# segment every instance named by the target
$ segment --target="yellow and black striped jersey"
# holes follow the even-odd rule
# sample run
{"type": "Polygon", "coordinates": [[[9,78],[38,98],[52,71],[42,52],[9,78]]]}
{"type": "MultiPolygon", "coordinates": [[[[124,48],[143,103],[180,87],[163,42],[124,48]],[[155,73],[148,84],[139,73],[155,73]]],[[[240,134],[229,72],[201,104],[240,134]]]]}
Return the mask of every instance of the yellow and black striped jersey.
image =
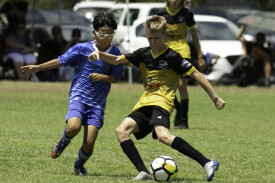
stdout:
{"type": "Polygon", "coordinates": [[[193,10],[187,9],[189,8],[180,7],[177,11],[173,13],[169,11],[168,7],[165,8],[158,12],[158,16],[162,16],[166,19],[167,25],[167,32],[166,30],[167,37],[166,42],[169,46],[169,47],[173,49],[182,55],[183,59],[184,58],[190,59],[191,57],[190,49],[187,42],[187,26],[191,29],[195,27],[196,23],[194,19],[194,15],[192,11],[193,10]]]}
{"type": "Polygon", "coordinates": [[[134,111],[144,106],[158,106],[163,108],[172,113],[174,107],[174,103],[175,93],[177,89],[179,81],[180,75],[189,76],[195,69],[190,62],[186,60],[178,53],[169,47],[158,55],[154,55],[150,47],[145,47],[137,50],[130,54],[122,55],[122,58],[131,66],[136,66],[140,68],[141,74],[146,87],[145,90],[138,103],[134,106],[133,111],[134,111]]]}

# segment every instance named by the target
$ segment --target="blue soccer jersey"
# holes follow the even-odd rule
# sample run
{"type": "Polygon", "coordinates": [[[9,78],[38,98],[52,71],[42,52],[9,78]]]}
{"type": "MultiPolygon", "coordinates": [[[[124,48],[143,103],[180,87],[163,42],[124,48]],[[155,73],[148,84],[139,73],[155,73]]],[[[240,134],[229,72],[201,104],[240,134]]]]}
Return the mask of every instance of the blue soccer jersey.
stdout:
{"type": "MultiPolygon", "coordinates": [[[[103,81],[98,81],[96,82],[91,80],[88,76],[92,73],[96,73],[115,76],[118,80],[122,77],[123,73],[123,66],[119,65],[115,66],[107,63],[101,60],[96,62],[92,62],[87,58],[91,53],[98,50],[94,43],[95,42],[87,42],[81,43],[76,45],[72,47],[64,54],[58,57],[58,59],[62,65],[66,66],[75,63],[77,68],[77,71],[73,79],[70,90],[69,102],[76,100],[90,106],[100,109],[104,111],[107,97],[111,87],[111,83],[103,81]]],[[[119,50],[116,46],[113,45],[105,52],[116,55],[121,55],[119,50]]]]}

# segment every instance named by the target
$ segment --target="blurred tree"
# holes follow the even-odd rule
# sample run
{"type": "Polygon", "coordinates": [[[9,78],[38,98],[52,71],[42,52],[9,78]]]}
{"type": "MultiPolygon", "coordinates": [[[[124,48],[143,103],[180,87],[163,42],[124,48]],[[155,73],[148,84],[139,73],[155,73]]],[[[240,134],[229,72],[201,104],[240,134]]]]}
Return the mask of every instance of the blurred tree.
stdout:
{"type": "MultiPolygon", "coordinates": [[[[254,8],[260,10],[271,11],[275,11],[275,1],[273,0],[223,0],[191,0],[192,5],[198,7],[204,5],[219,5],[223,4],[226,8],[227,5],[234,6],[235,4],[235,7],[240,8],[241,4],[243,6],[247,5],[247,7],[254,8]]],[[[59,6],[59,0],[39,0],[40,1],[34,0],[25,0],[28,2],[30,7],[34,1],[35,3],[35,7],[40,8],[58,8],[59,6]]],[[[82,1],[80,0],[60,0],[62,2],[62,6],[60,6],[64,9],[72,9],[74,5],[78,2],[82,1]]],[[[131,2],[165,2],[165,0],[128,0],[131,2]]],[[[121,2],[125,2],[125,0],[110,0],[112,1],[121,2]]],[[[2,0],[1,0],[0,6],[6,1],[2,0]]],[[[96,1],[100,1],[98,0],[93,0],[96,1]]]]}
{"type": "MultiPolygon", "coordinates": [[[[29,6],[31,7],[32,6],[32,2],[36,3],[35,4],[35,7],[40,8],[44,8],[46,9],[53,8],[57,9],[59,6],[59,0],[38,0],[40,1],[34,0],[24,0],[28,2],[29,2],[29,6]]],[[[61,4],[61,7],[64,9],[72,9],[73,7],[76,3],[82,1],[80,0],[60,0],[61,4]]]]}

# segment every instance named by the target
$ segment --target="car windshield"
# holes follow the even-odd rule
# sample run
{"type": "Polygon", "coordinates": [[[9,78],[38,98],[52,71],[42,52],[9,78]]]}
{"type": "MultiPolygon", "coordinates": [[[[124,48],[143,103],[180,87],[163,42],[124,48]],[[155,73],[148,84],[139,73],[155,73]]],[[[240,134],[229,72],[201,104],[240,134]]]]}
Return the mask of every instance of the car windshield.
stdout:
{"type": "Polygon", "coordinates": [[[162,9],[164,8],[152,8],[149,13],[149,16],[155,15],[162,9]]]}
{"type": "MultiPolygon", "coordinates": [[[[238,31],[233,25],[229,23],[217,22],[197,22],[196,30],[199,38],[201,40],[236,40],[236,36],[238,31]]],[[[136,28],[136,36],[139,37],[146,37],[146,33],[143,24],[139,24],[136,28]]],[[[188,40],[192,39],[191,38],[189,33],[188,36],[188,40]]]]}
{"type": "Polygon", "coordinates": [[[67,10],[48,10],[38,9],[34,9],[34,17],[32,17],[32,9],[29,9],[26,16],[26,22],[27,24],[31,24],[32,22],[32,18],[34,18],[34,20],[33,20],[35,24],[48,24],[52,25],[55,24],[70,25],[74,24],[78,25],[82,25],[86,26],[91,24],[91,21],[86,18],[83,16],[79,15],[74,12],[67,10]]]}
{"type": "MultiPolygon", "coordinates": [[[[130,8],[129,21],[130,19],[130,25],[132,25],[134,21],[138,18],[139,10],[139,9],[134,8],[130,8]]],[[[116,20],[116,22],[120,22],[120,19],[123,18],[122,13],[123,13],[123,9],[121,8],[117,8],[119,9],[113,9],[112,12],[114,13],[116,20]]],[[[126,18],[124,19],[124,23],[122,24],[127,25],[127,18],[126,18]]],[[[127,14],[126,16],[124,17],[127,17],[127,14]]]]}
{"type": "Polygon", "coordinates": [[[197,22],[196,30],[198,34],[199,39],[202,40],[236,40],[236,34],[235,30],[230,27],[230,25],[222,22],[197,22]]]}
{"type": "Polygon", "coordinates": [[[139,37],[146,37],[147,36],[146,33],[145,29],[143,25],[144,24],[139,24],[136,28],[136,36],[139,37]]]}
{"type": "Polygon", "coordinates": [[[119,8],[117,9],[111,10],[115,16],[116,22],[119,22],[121,17],[122,17],[123,9],[124,8],[119,8]]]}
{"type": "Polygon", "coordinates": [[[80,8],[77,10],[77,14],[78,13],[82,15],[86,15],[87,13],[91,13],[92,15],[96,15],[102,12],[104,12],[108,10],[109,8],[94,7],[94,8],[89,7],[87,8],[80,8]]]}

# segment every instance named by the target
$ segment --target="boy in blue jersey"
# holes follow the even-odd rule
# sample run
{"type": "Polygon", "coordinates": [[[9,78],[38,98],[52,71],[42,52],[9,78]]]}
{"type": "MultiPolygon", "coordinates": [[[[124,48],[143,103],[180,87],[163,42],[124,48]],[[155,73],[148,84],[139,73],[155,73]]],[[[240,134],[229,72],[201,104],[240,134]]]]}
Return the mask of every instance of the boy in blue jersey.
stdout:
{"type": "Polygon", "coordinates": [[[99,131],[103,125],[105,105],[107,96],[110,90],[111,83],[115,83],[122,77],[123,71],[122,65],[114,66],[103,61],[95,62],[91,62],[88,58],[89,54],[95,51],[100,51],[116,55],[120,55],[121,54],[118,48],[111,43],[114,35],[114,30],[118,29],[113,13],[105,12],[94,17],[93,26],[93,35],[96,41],[77,44],[69,49],[66,53],[58,57],[58,58],[39,65],[30,65],[22,67],[21,68],[23,72],[32,73],[57,68],[63,65],[66,66],[75,63],[77,68],[77,71],[72,82],[70,90],[68,111],[65,118],[67,123],[62,137],[52,150],[51,155],[54,159],[60,156],[64,149],[68,146],[72,139],[74,137],[78,134],[82,126],[84,126],[84,132],[83,143],[78,153],[78,157],[74,164],[75,175],[86,175],[86,170],[84,167],[84,163],[89,159],[92,154],[95,142],[99,131]]]}

